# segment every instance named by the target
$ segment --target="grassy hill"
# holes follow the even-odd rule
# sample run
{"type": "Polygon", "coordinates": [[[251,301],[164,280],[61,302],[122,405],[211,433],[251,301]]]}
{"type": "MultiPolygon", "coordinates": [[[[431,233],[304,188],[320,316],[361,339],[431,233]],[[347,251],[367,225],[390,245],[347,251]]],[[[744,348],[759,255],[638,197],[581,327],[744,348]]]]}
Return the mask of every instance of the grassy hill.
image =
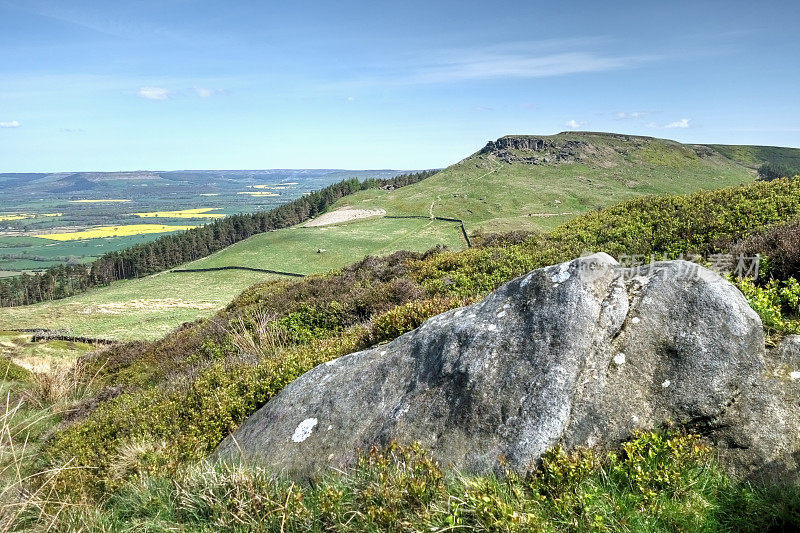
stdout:
{"type": "MultiPolygon", "coordinates": [[[[370,189],[341,199],[334,207],[385,209],[388,216],[440,216],[464,219],[468,232],[530,229],[547,231],[581,214],[638,196],[685,193],[753,182],[756,167],[766,161],[800,161],[800,150],[788,148],[683,144],[656,138],[573,131],[551,136],[507,136],[490,143],[483,149],[424,181],[394,190],[370,189]]],[[[255,282],[271,279],[271,275],[245,271],[198,273],[163,273],[138,280],[117,282],[76,297],[38,305],[0,310],[0,328],[34,328],[69,329],[77,334],[125,339],[155,339],[186,321],[208,316],[255,282]]],[[[341,268],[368,255],[385,255],[397,250],[425,250],[440,243],[458,251],[465,245],[455,224],[440,221],[379,218],[314,228],[290,228],[256,236],[186,266],[192,268],[240,266],[310,274],[341,268]]]]}
{"type": "MultiPolygon", "coordinates": [[[[590,132],[568,132],[550,136],[508,136],[488,144],[485,148],[413,187],[391,191],[376,190],[360,192],[342,199],[336,207],[348,205],[361,208],[382,208],[392,215],[425,215],[430,214],[464,219],[470,231],[480,228],[490,231],[517,229],[548,230],[577,215],[592,209],[605,207],[635,196],[686,193],[701,189],[714,189],[753,181],[756,175],[750,163],[746,165],[733,158],[732,150],[722,151],[704,145],[686,145],[665,139],[590,132]]],[[[800,159],[800,149],[776,148],[775,153],[800,159]]],[[[751,148],[755,154],[758,147],[727,147],[740,149],[751,148]]],[[[764,158],[774,154],[761,151],[764,158]]]]}

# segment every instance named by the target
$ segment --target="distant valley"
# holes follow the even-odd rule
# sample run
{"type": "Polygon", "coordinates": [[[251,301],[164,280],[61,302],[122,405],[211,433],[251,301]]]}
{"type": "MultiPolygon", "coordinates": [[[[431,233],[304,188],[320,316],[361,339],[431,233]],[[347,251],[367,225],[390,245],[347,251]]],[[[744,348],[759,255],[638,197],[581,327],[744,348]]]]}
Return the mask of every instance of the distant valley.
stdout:
{"type": "Polygon", "coordinates": [[[275,169],[267,170],[93,172],[0,174],[0,277],[40,271],[57,264],[89,262],[104,253],[151,241],[161,235],[199,225],[230,214],[267,210],[346,178],[387,178],[404,172],[391,170],[354,170],[328,169],[308,170],[275,169]]]}

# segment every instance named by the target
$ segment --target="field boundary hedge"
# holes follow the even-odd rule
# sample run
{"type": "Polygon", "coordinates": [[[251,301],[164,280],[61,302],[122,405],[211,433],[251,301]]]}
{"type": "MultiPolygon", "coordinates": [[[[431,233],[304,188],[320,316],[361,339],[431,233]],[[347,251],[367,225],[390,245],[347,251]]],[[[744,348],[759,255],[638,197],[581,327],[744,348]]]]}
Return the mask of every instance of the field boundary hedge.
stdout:
{"type": "Polygon", "coordinates": [[[78,342],[86,344],[101,344],[105,345],[118,344],[118,341],[107,339],[68,335],[62,332],[38,328],[27,328],[23,329],[8,329],[4,330],[18,333],[34,333],[31,342],[42,342],[56,340],[71,342],[78,342]]]}

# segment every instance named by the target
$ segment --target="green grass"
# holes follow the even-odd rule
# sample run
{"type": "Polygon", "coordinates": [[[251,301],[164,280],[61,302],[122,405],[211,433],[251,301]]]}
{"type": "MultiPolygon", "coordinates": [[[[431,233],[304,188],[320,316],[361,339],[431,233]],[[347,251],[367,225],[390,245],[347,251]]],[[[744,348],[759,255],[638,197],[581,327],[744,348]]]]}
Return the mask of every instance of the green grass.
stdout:
{"type": "Polygon", "coordinates": [[[10,360],[19,365],[30,370],[48,369],[53,365],[74,363],[77,358],[96,349],[94,346],[85,343],[55,340],[40,342],[31,342],[33,334],[7,331],[0,331],[0,358],[10,360]]]}
{"type": "Polygon", "coordinates": [[[163,273],[136,280],[123,280],[106,287],[98,288],[74,297],[22,307],[0,309],[0,329],[46,328],[64,330],[74,335],[121,340],[154,339],[162,337],[182,323],[209,316],[224,306],[247,286],[271,278],[270,274],[242,271],[224,271],[204,273],[163,273]]]}
{"type": "MultiPolygon", "coordinates": [[[[28,306],[0,309],[0,329],[38,328],[65,329],[76,335],[123,340],[154,340],[164,336],[182,323],[209,316],[226,305],[242,291],[256,283],[277,278],[270,274],[246,271],[228,270],[215,272],[182,273],[166,272],[135,280],[125,280],[69,298],[28,306]]],[[[408,249],[422,251],[442,243],[455,250],[465,246],[457,225],[453,223],[426,220],[378,219],[331,226],[305,228],[297,227],[257,235],[206,258],[187,264],[184,268],[213,268],[223,266],[241,266],[306,274],[321,273],[350,264],[368,255],[385,255],[395,251],[408,249]]]]}
{"type": "Polygon", "coordinates": [[[769,146],[727,145],[708,145],[722,154],[731,159],[755,169],[766,163],[789,166],[795,168],[800,167],[800,149],[769,146]]]}
{"type": "MultiPolygon", "coordinates": [[[[59,530],[124,531],[174,531],[376,532],[469,531],[494,532],[540,531],[551,532],[642,532],[793,531],[800,526],[800,490],[790,486],[757,486],[729,478],[711,458],[712,452],[698,436],[652,432],[636,434],[619,449],[608,453],[583,448],[568,454],[556,447],[547,452],[540,467],[524,477],[509,472],[504,476],[459,474],[442,470],[420,446],[391,444],[383,450],[373,449],[346,471],[327,474],[313,483],[291,482],[258,465],[195,463],[171,478],[145,475],[130,481],[98,502],[61,500],[31,504],[15,521],[15,527],[52,527],[59,530]]],[[[154,446],[143,443],[124,455],[148,454],[154,446]]]]}
{"type": "Polygon", "coordinates": [[[458,225],[450,222],[410,219],[389,219],[381,218],[320,227],[295,227],[258,235],[229,247],[211,256],[191,263],[187,268],[207,268],[236,265],[305,274],[313,274],[341,268],[368,255],[381,256],[400,250],[424,251],[440,244],[455,250],[463,248],[465,244],[458,225]],[[324,253],[317,252],[324,248],[324,253]]]}

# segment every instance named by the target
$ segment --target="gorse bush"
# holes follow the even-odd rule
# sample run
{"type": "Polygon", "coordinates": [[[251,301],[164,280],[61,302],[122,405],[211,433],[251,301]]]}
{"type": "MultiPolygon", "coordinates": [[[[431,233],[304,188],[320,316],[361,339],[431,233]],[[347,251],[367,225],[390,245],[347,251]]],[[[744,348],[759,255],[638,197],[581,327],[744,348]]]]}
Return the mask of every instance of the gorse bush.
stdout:
{"type": "Polygon", "coordinates": [[[731,278],[732,282],[741,290],[750,305],[758,314],[768,335],[781,334],[800,334],[800,284],[795,278],[790,278],[785,281],[771,280],[763,285],[759,285],[747,278],[737,280],[731,278]]]}
{"type": "Polygon", "coordinates": [[[449,310],[469,304],[472,300],[444,297],[436,297],[429,299],[410,302],[396,307],[376,317],[369,326],[366,335],[361,345],[368,346],[391,340],[420,326],[427,319],[449,310]]]}
{"type": "MultiPolygon", "coordinates": [[[[55,433],[43,454],[42,468],[68,462],[87,469],[60,480],[65,488],[95,496],[140,476],[176,473],[186,462],[202,458],[246,418],[298,376],[322,362],[380,342],[388,341],[416,327],[429,316],[480,298],[503,283],[530,270],[571,259],[587,251],[604,251],[614,256],[637,254],[675,257],[689,252],[712,253],[728,251],[731,243],[744,242],[765,227],[793,223],[800,215],[800,180],[780,180],[685,196],[635,199],[609,209],[580,216],[547,235],[533,234],[520,243],[519,239],[490,239],[494,244],[458,252],[434,250],[424,254],[401,252],[382,258],[367,258],[338,272],[292,281],[272,281],[252,287],[211,319],[188,324],[156,343],[135,343],[114,347],[84,361],[96,375],[97,406],[55,433]],[[268,338],[269,349],[254,350],[268,338]]],[[[796,309],[796,282],[776,278],[775,285],[739,284],[768,327],[777,332],[791,331],[796,309]]]]}

